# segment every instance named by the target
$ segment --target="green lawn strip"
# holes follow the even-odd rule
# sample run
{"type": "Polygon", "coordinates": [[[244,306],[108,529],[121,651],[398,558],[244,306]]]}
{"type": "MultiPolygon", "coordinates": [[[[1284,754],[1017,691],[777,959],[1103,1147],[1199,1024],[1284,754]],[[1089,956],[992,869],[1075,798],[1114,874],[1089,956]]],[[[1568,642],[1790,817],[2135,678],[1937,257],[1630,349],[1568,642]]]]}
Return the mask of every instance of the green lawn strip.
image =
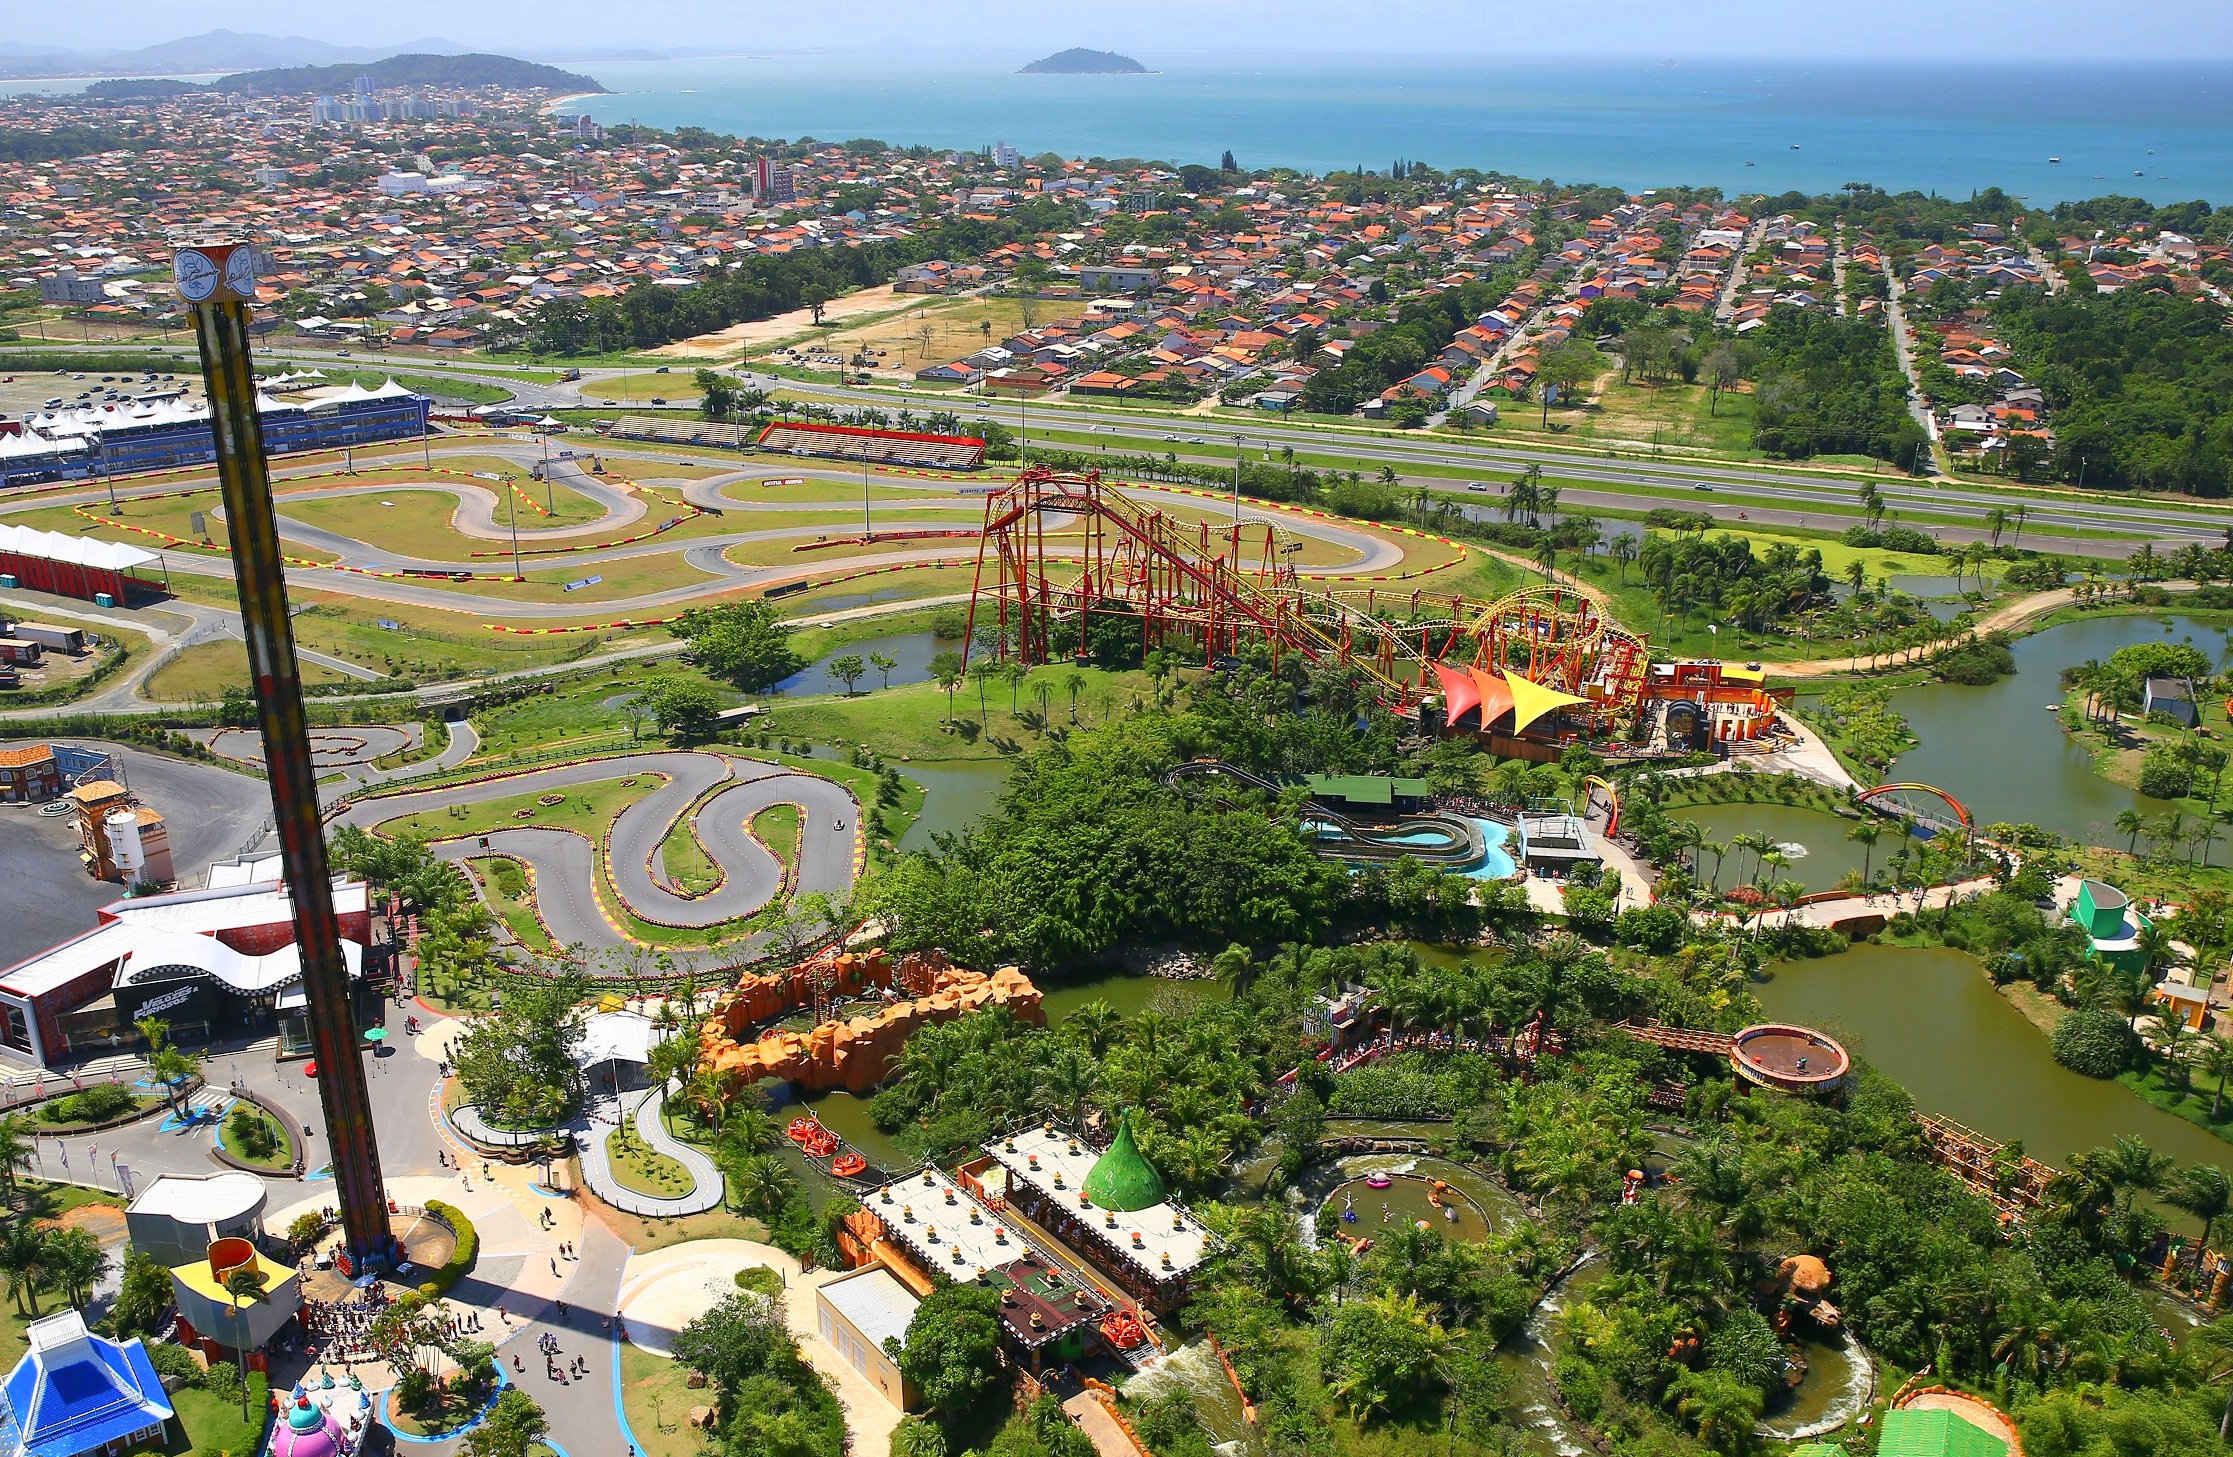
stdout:
{"type": "Polygon", "coordinates": [[[669,828],[659,847],[660,864],[668,882],[683,893],[691,895],[704,895],[717,888],[724,880],[724,874],[707,853],[693,824],[697,806],[693,806],[669,828]]]}
{"type": "Polygon", "coordinates": [[[256,1451],[263,1432],[269,1401],[266,1378],[259,1372],[242,1373],[247,1390],[245,1406],[238,1398],[224,1398],[198,1387],[185,1387],[168,1395],[178,1421],[172,1424],[170,1441],[163,1447],[146,1446],[129,1449],[128,1457],[154,1453],[185,1454],[202,1457],[223,1453],[244,1454],[256,1451]]]}
{"type": "Polygon", "coordinates": [[[2196,1076],[2193,1088],[2182,1090],[2164,1085],[2160,1060],[2150,1057],[2151,1067],[2129,1068],[2117,1075],[2115,1081],[2149,1104],[2191,1123],[2229,1142],[2233,1142],[2233,1090],[2230,1091],[2218,1118],[2211,1117],[2215,1086],[2211,1080],[2196,1076]]]}
{"type": "Polygon", "coordinates": [[[632,1126],[624,1125],[613,1129],[607,1134],[605,1147],[609,1166],[617,1183],[626,1190],[655,1198],[676,1198],[691,1192],[695,1181],[680,1162],[646,1145],[632,1126]]]}
{"type": "Polygon", "coordinates": [[[626,1341],[621,1345],[621,1388],[625,1414],[644,1457],[696,1457],[705,1447],[704,1435],[687,1423],[692,1408],[713,1405],[712,1392],[688,1387],[689,1369],[670,1359],[646,1351],[626,1341]]]}
{"type": "Polygon", "coordinates": [[[547,954],[556,950],[555,944],[536,912],[526,866],[509,856],[478,855],[467,858],[466,864],[487,903],[520,944],[531,951],[547,954]]]}
{"type": "Polygon", "coordinates": [[[1013,699],[1004,681],[984,684],[984,711],[980,713],[977,684],[965,680],[956,690],[951,704],[955,723],[949,726],[947,693],[933,681],[864,692],[854,698],[835,695],[774,703],[762,724],[778,735],[849,744],[865,743],[889,759],[996,759],[1038,742],[1044,732],[1022,717],[1039,713],[1033,687],[1044,682],[1050,689],[1047,715],[1055,726],[1070,723],[1069,672],[1076,671],[1083,679],[1077,703],[1079,722],[1099,723],[1128,710],[1133,700],[1152,696],[1153,680],[1143,670],[1113,671],[1057,665],[1034,669],[1013,699]]]}
{"type": "MultiPolygon", "coordinates": [[[[228,687],[244,687],[251,681],[244,642],[231,639],[194,644],[169,656],[144,683],[144,695],[154,701],[176,703],[212,703],[218,701],[228,687]]],[[[298,659],[296,671],[305,686],[342,681],[347,676],[314,660],[298,659]]]]}
{"type": "Polygon", "coordinates": [[[796,871],[802,817],[798,806],[786,803],[769,806],[753,815],[748,831],[767,848],[783,869],[785,883],[789,884],[796,871]]]}

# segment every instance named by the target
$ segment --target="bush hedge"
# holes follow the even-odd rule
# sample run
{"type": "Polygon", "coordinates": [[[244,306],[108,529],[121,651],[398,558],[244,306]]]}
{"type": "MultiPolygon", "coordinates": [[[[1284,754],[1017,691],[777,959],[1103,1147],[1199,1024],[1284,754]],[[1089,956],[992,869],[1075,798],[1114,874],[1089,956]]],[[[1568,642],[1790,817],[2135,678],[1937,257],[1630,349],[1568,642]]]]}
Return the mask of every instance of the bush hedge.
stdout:
{"type": "Polygon", "coordinates": [[[2095,1009],[2083,1008],[2066,1013],[2055,1025],[2051,1038],[2052,1054],[2060,1064],[2083,1075],[2101,1079],[2113,1078],[2129,1063],[2135,1035],[2125,1022],[2112,1014],[2095,1009]]]}
{"type": "Polygon", "coordinates": [[[429,1281],[439,1291],[447,1291],[475,1265],[478,1249],[478,1237],[472,1222],[460,1210],[444,1202],[431,1200],[425,1206],[427,1213],[449,1227],[455,1235],[455,1247],[451,1256],[429,1281]]]}

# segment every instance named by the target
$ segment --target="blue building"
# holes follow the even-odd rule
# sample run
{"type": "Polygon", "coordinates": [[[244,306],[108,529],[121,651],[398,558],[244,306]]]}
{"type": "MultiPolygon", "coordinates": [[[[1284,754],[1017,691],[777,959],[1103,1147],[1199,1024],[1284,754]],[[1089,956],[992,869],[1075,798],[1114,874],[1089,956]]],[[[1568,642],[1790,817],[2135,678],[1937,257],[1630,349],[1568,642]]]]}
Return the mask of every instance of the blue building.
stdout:
{"type": "Polygon", "coordinates": [[[114,1454],[139,1446],[163,1447],[174,1413],[140,1338],[117,1342],[90,1333],[79,1311],[70,1310],[30,1323],[26,1332],[29,1348],[7,1379],[0,1400],[0,1457],[76,1457],[93,1453],[114,1454]]]}
{"type": "MultiPolygon", "coordinates": [[[[0,451],[0,488],[46,481],[206,464],[215,460],[215,441],[206,404],[154,399],[98,409],[83,407],[33,414],[0,451]]],[[[267,453],[275,455],[418,438],[427,433],[430,400],[389,380],[374,390],[351,384],[284,399],[259,394],[257,402],[267,453]]]]}

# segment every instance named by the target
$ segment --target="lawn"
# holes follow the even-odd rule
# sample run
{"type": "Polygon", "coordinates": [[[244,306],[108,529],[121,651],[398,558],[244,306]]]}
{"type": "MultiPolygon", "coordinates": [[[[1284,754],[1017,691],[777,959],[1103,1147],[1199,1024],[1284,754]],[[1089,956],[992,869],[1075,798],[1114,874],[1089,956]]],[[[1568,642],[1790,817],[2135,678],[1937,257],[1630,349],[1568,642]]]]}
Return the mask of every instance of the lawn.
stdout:
{"type": "Polygon", "coordinates": [[[786,884],[796,868],[801,822],[799,807],[791,804],[778,804],[767,807],[753,816],[748,827],[751,835],[766,847],[784,869],[786,884]]]}
{"type": "MultiPolygon", "coordinates": [[[[213,703],[219,701],[228,687],[247,687],[250,677],[245,644],[235,638],[194,644],[173,654],[158,667],[145,684],[146,696],[156,701],[175,703],[213,703]]],[[[297,669],[304,686],[343,681],[344,674],[321,664],[297,658],[297,669]]]]}
{"type": "MultiPolygon", "coordinates": [[[[800,477],[776,473],[728,482],[717,493],[724,498],[747,504],[782,503],[805,506],[826,505],[835,510],[841,507],[859,508],[861,489],[859,481],[820,477],[800,477]],[[763,482],[798,480],[798,484],[769,485],[763,482]]],[[[936,483],[921,482],[893,483],[879,476],[870,480],[870,499],[917,499],[941,493],[936,483]]],[[[981,521],[982,505],[975,505],[971,511],[981,521]]],[[[761,512],[747,519],[758,520],[761,512]]]]}
{"type": "MultiPolygon", "coordinates": [[[[949,759],[993,759],[1038,743],[1044,735],[1035,725],[1038,709],[1033,688],[1042,683],[1049,687],[1048,714],[1056,725],[1070,723],[1069,669],[1065,666],[1036,668],[1013,697],[1004,682],[986,682],[980,711],[978,684],[963,682],[953,697],[954,724],[947,725],[948,695],[935,683],[920,683],[864,692],[856,697],[824,697],[775,703],[762,724],[778,736],[802,736],[822,742],[868,743],[888,758],[949,759]]],[[[1083,680],[1077,702],[1078,720],[1084,723],[1100,723],[1152,696],[1152,679],[1143,671],[1112,672],[1085,667],[1075,670],[1083,680]]]]}
{"type": "Polygon", "coordinates": [[[525,792],[467,804],[453,804],[440,811],[427,811],[381,822],[378,828],[388,836],[414,835],[428,839],[478,835],[503,829],[529,827],[572,830],[597,841],[623,810],[659,787],[664,777],[650,772],[629,773],[616,769],[614,777],[547,793],[525,792]],[[561,803],[549,806],[538,802],[554,793],[562,795],[561,803]]]}
{"type": "Polygon", "coordinates": [[[693,827],[694,812],[675,821],[662,841],[660,848],[660,862],[668,882],[687,894],[704,895],[722,884],[723,874],[707,854],[693,827]]]}
{"type": "Polygon", "coordinates": [[[219,1132],[219,1144],[234,1158],[261,1168],[284,1169],[291,1166],[295,1157],[293,1142],[284,1126],[269,1114],[249,1103],[241,1102],[222,1121],[219,1132]],[[270,1140],[268,1151],[253,1153],[247,1145],[253,1134],[244,1139],[235,1125],[236,1118],[258,1126],[270,1140]]]}
{"type": "Polygon", "coordinates": [[[531,951],[548,954],[556,949],[535,912],[526,867],[509,856],[481,855],[468,858],[465,863],[486,902],[519,943],[531,951]]]}
{"type": "Polygon", "coordinates": [[[170,1441],[162,1448],[134,1448],[129,1457],[160,1452],[167,1457],[214,1457],[218,1454],[245,1457],[259,1448],[269,1401],[266,1379],[262,1373],[245,1373],[247,1417],[242,1417],[243,1405],[238,1399],[225,1399],[198,1387],[184,1387],[169,1396],[178,1421],[172,1423],[170,1441]]]}
{"type": "Polygon", "coordinates": [[[706,1445],[702,1434],[687,1423],[693,1407],[713,1405],[714,1393],[706,1389],[692,1390],[687,1384],[689,1369],[670,1359],[643,1350],[631,1343],[623,1343],[621,1361],[622,1397],[628,1424],[646,1457],[695,1457],[706,1445]]]}
{"type": "MultiPolygon", "coordinates": [[[[637,1254],[688,1242],[713,1239],[739,1239],[765,1243],[769,1231],[760,1220],[718,1209],[678,1218],[648,1218],[631,1215],[600,1203],[595,1206],[595,1215],[637,1254]]],[[[624,1352],[636,1349],[624,1343],[624,1352]]]]}
{"type": "Polygon", "coordinates": [[[1498,424],[1470,432],[1473,439],[1516,442],[1534,436],[1532,443],[1617,446],[1633,451],[1659,448],[1671,454],[1750,458],[1754,400],[1749,391],[1723,392],[1717,406],[1709,387],[1672,381],[1665,384],[1621,383],[1617,368],[1602,376],[1590,402],[1572,409],[1554,404],[1545,426],[1541,404],[1522,401],[1502,406],[1498,424]]]}
{"type": "Polygon", "coordinates": [[[649,371],[612,376],[584,383],[584,397],[626,403],[647,403],[656,398],[662,398],[672,403],[694,403],[700,395],[694,380],[694,366],[678,366],[668,373],[649,371]]]}
{"type": "Polygon", "coordinates": [[[609,1164],[616,1180],[624,1189],[655,1198],[676,1198],[689,1192],[695,1186],[692,1176],[679,1162],[645,1144],[632,1127],[624,1125],[613,1129],[606,1137],[606,1151],[609,1164]]]}

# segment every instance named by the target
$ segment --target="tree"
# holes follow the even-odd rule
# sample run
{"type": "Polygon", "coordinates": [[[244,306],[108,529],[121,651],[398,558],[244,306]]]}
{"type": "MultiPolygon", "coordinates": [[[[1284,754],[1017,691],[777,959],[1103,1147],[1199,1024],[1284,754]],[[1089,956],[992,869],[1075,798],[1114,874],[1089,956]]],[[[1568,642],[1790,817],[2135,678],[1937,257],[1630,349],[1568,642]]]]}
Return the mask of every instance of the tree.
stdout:
{"type": "Polygon", "coordinates": [[[1714,349],[1705,362],[1705,370],[1709,385],[1710,416],[1718,416],[1718,401],[1721,394],[1733,389],[1740,379],[1740,366],[1734,351],[1727,344],[1714,349]]]}
{"type": "Polygon", "coordinates": [[[0,1117],[0,1185],[10,1202],[15,1198],[17,1173],[28,1168],[32,1162],[36,1137],[35,1126],[28,1114],[12,1113],[0,1117]]]}
{"type": "Polygon", "coordinates": [[[151,1335],[160,1329],[172,1301],[173,1289],[168,1271],[157,1259],[127,1246],[118,1295],[111,1310],[111,1319],[119,1335],[151,1335]]]}
{"type": "Polygon", "coordinates": [[[867,662],[858,654],[845,654],[831,659],[828,665],[829,674],[845,684],[846,696],[854,696],[858,681],[868,672],[867,662]]]}
{"type": "Polygon", "coordinates": [[[527,1457],[548,1434],[549,1426],[546,1414],[536,1401],[516,1386],[507,1386],[498,1396],[480,1423],[468,1435],[463,1449],[469,1457],[527,1457]]]}
{"type": "Polygon", "coordinates": [[[1712,1369],[1684,1372],[1671,1388],[1677,1410],[1709,1450],[1718,1454],[1742,1454],[1754,1447],[1753,1430],[1764,1404],[1760,1391],[1729,1373],[1712,1369]]]}
{"type": "Polygon", "coordinates": [[[930,1410],[949,1418],[964,1412],[995,1389],[1001,1375],[998,1297],[990,1290],[974,1285],[951,1284],[934,1290],[921,1301],[909,1323],[897,1357],[902,1374],[915,1387],[930,1410]]]}
{"type": "Polygon", "coordinates": [[[1584,339],[1572,338],[1547,351],[1541,358],[1537,375],[1542,404],[1542,420],[1547,425],[1548,410],[1554,390],[1561,402],[1567,402],[1575,389],[1585,381],[1594,377],[1603,362],[1594,346],[1584,339]]]}
{"type": "MultiPolygon", "coordinates": [[[[223,1288],[230,1303],[231,1323],[234,1328],[233,1346],[239,1356],[239,1368],[246,1371],[249,1346],[240,1313],[245,1305],[264,1301],[270,1277],[268,1272],[257,1266],[244,1265],[229,1272],[224,1279],[223,1288]]],[[[241,1384],[242,1417],[247,1416],[247,1398],[246,1383],[241,1384]]]]}
{"type": "Polygon", "coordinates": [[[1862,845],[1864,849],[1864,863],[1862,879],[1864,885],[1869,881],[1874,847],[1881,837],[1882,825],[1874,820],[1863,820],[1856,823],[1846,834],[1849,840],[1862,845]]]}
{"type": "Polygon", "coordinates": [[[791,628],[779,619],[774,605],[761,598],[712,607],[686,609],[668,629],[672,634],[688,641],[694,662],[710,674],[746,691],[758,691],[794,674],[806,664],[790,643],[791,628]]]}
{"type": "Polygon", "coordinates": [[[51,1232],[29,1215],[19,1215],[0,1226],[0,1277],[5,1279],[7,1291],[16,1301],[18,1310],[35,1317],[40,1314],[38,1296],[40,1289],[48,1283],[51,1232]]]}
{"type": "Polygon", "coordinates": [[[108,1269],[109,1257],[92,1231],[82,1227],[69,1227],[54,1231],[48,1239],[47,1260],[52,1281],[59,1286],[69,1304],[82,1309],[90,1301],[94,1288],[108,1269]]]}
{"type": "Polygon", "coordinates": [[[2127,809],[2117,815],[2114,822],[2115,832],[2128,834],[2128,853],[2136,854],[2137,837],[2146,828],[2146,819],[2135,809],[2127,809]]]}
{"type": "Polygon", "coordinates": [[[2194,1270],[2200,1271],[2204,1251],[2211,1245],[2216,1226],[2233,1208],[2233,1182],[2223,1170],[2213,1165],[2195,1165],[2182,1170],[2164,1190],[2164,1201],[2196,1218],[2202,1223],[2201,1237],[2194,1246],[2194,1270]]]}
{"type": "Polygon", "coordinates": [[[2170,1156],[2158,1153],[2142,1138],[2136,1135],[2121,1135],[2108,1148],[2098,1151],[2100,1169],[2113,1187],[2121,1191],[2120,1209],[2129,1216],[2138,1193],[2160,1190],[2174,1163],[2170,1156]]]}
{"type": "Polygon", "coordinates": [[[898,659],[880,651],[868,654],[868,660],[871,665],[880,675],[880,686],[889,689],[889,673],[898,666],[898,659]]]}
{"type": "Polygon", "coordinates": [[[2206,1039],[2194,1062],[2195,1071],[2214,1081],[2210,1120],[2215,1123],[2222,1115],[2226,1083],[2233,1074],[2233,1046],[2215,1035],[2206,1039]]]}
{"type": "Polygon", "coordinates": [[[1432,1322],[1416,1295],[1399,1298],[1384,1294],[1365,1301],[1346,1303],[1336,1311],[1323,1343],[1328,1392],[1344,1404],[1353,1416],[1407,1407],[1435,1393],[1441,1384],[1445,1332],[1432,1322]]]}
{"type": "Polygon", "coordinates": [[[1080,695],[1087,683],[1086,674],[1073,668],[1063,675],[1063,685],[1068,697],[1070,721],[1074,724],[1078,722],[1077,703],[1080,695]]]}
{"type": "Polygon", "coordinates": [[[681,742],[696,742],[708,738],[718,729],[722,708],[720,698],[710,686],[694,679],[677,676],[664,676],[653,681],[639,697],[651,713],[660,731],[681,742]]]}
{"type": "Polygon", "coordinates": [[[951,721],[953,717],[953,696],[964,677],[963,656],[958,652],[949,650],[935,654],[930,665],[931,676],[945,693],[948,699],[947,719],[951,721]]]}

